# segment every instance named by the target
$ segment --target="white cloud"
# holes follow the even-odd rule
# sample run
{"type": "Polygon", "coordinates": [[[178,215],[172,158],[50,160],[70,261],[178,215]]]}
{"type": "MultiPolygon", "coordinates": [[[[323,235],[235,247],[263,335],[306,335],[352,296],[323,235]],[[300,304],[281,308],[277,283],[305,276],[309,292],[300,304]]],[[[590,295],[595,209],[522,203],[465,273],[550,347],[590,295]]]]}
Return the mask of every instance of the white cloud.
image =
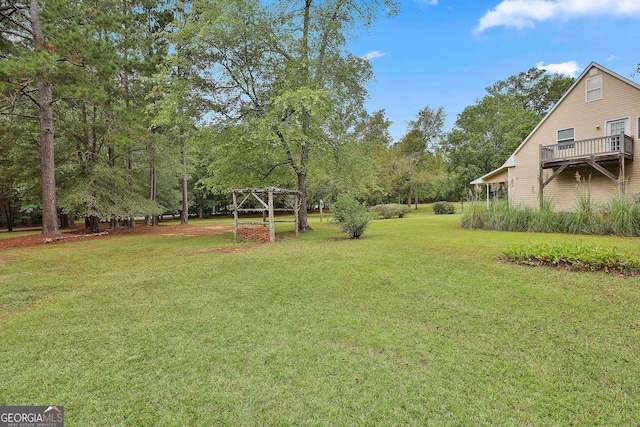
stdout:
{"type": "Polygon", "coordinates": [[[640,1],[636,0],[502,0],[496,7],[481,17],[477,26],[474,30],[475,33],[480,33],[489,28],[501,26],[518,29],[533,28],[536,22],[541,22],[556,19],[567,19],[585,16],[610,16],[615,15],[625,17],[631,15],[640,16],[640,1]]]}
{"type": "Polygon", "coordinates": [[[374,58],[386,56],[386,53],[383,53],[377,50],[374,50],[362,56],[361,58],[366,60],[369,61],[373,60],[374,58]]]}
{"type": "Polygon", "coordinates": [[[574,61],[567,61],[567,62],[555,64],[548,64],[546,65],[542,62],[538,62],[536,65],[538,69],[543,69],[551,73],[556,73],[566,75],[574,78],[582,71],[582,67],[581,67],[574,61]]]}
{"type": "Polygon", "coordinates": [[[612,55],[606,59],[608,60],[606,61],[614,61],[620,59],[620,57],[616,55],[612,55]]]}
{"type": "Polygon", "coordinates": [[[414,2],[425,5],[432,6],[437,6],[439,0],[414,0],[414,2]]]}

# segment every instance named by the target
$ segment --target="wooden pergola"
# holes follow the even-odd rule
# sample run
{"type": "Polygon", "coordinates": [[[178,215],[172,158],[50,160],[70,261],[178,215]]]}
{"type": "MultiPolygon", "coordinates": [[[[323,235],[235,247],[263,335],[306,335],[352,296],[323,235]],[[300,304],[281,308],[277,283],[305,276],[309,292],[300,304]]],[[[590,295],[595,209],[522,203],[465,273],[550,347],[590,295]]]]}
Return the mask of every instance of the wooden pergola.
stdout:
{"type": "Polygon", "coordinates": [[[240,225],[257,225],[269,228],[269,242],[275,242],[275,222],[291,222],[295,223],[295,234],[298,238],[298,215],[300,207],[300,192],[295,190],[280,189],[273,187],[260,189],[258,188],[230,189],[229,191],[233,196],[234,228],[234,240],[238,241],[238,230],[240,225]],[[263,221],[240,221],[239,216],[240,213],[262,213],[263,217],[263,221]],[[294,212],[294,220],[276,219],[274,213],[277,211],[294,212]],[[274,202],[278,197],[284,202],[285,208],[274,208],[274,202]],[[249,201],[257,200],[259,208],[245,207],[249,201]],[[289,196],[293,196],[293,203],[289,196]],[[238,203],[239,196],[242,200],[238,203]]]}

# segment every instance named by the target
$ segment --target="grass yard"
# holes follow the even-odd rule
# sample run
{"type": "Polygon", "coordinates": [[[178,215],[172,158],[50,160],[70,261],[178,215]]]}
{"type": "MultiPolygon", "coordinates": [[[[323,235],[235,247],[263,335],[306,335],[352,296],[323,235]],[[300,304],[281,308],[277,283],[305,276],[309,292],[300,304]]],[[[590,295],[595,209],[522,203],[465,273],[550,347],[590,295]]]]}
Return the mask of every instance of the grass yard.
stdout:
{"type": "MultiPolygon", "coordinates": [[[[427,205],[403,218],[372,222],[361,240],[348,240],[332,225],[310,218],[316,231],[270,245],[235,244],[231,234],[198,237],[130,236],[0,252],[0,405],[64,405],[66,426],[352,426],[445,425],[618,426],[637,425],[640,421],[640,279],[516,266],[495,261],[504,246],[519,243],[581,241],[640,252],[637,238],[512,233],[460,229],[460,215],[435,216],[427,205]],[[207,250],[214,248],[233,249],[245,246],[256,246],[246,251],[207,250]]],[[[227,220],[210,220],[209,224],[231,223],[227,220]]]]}

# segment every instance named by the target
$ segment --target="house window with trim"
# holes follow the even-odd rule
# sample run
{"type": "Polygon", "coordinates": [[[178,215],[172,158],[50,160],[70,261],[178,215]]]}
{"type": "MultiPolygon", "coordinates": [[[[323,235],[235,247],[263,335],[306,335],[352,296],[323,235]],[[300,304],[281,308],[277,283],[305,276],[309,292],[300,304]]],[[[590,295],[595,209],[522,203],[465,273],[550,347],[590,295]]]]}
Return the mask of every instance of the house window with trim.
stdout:
{"type": "Polygon", "coordinates": [[[563,150],[572,149],[576,146],[573,143],[575,136],[575,128],[566,128],[568,129],[557,130],[557,138],[558,150],[563,150]]]}
{"type": "Polygon", "coordinates": [[[598,100],[602,98],[602,76],[595,76],[597,77],[590,78],[586,80],[585,89],[586,87],[586,102],[598,100]]]}
{"type": "Polygon", "coordinates": [[[618,136],[622,134],[631,135],[630,126],[630,118],[623,118],[621,119],[611,120],[605,122],[605,135],[609,137],[605,142],[605,151],[619,151],[621,146],[621,138],[618,136]]]}

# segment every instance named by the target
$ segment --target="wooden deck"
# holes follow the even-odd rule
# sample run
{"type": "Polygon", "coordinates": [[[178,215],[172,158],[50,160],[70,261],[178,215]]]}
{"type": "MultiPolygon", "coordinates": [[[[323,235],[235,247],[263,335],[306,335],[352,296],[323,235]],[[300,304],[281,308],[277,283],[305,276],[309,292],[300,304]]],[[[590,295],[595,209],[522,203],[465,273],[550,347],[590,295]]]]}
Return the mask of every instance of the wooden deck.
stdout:
{"type": "Polygon", "coordinates": [[[633,161],[634,153],[634,139],[624,134],[608,136],[578,141],[568,141],[552,145],[540,146],[540,171],[539,175],[540,193],[540,205],[544,203],[544,189],[549,184],[567,168],[576,165],[588,165],[619,184],[621,194],[625,195],[625,164],[627,160],[633,161]],[[617,162],[619,174],[615,175],[601,164],[617,162]],[[553,169],[552,175],[544,179],[544,169],[553,169]]]}
{"type": "Polygon", "coordinates": [[[624,134],[609,136],[578,141],[564,142],[552,145],[540,146],[540,168],[545,169],[573,165],[599,163],[626,160],[633,160],[634,152],[634,142],[633,138],[624,134]]]}

